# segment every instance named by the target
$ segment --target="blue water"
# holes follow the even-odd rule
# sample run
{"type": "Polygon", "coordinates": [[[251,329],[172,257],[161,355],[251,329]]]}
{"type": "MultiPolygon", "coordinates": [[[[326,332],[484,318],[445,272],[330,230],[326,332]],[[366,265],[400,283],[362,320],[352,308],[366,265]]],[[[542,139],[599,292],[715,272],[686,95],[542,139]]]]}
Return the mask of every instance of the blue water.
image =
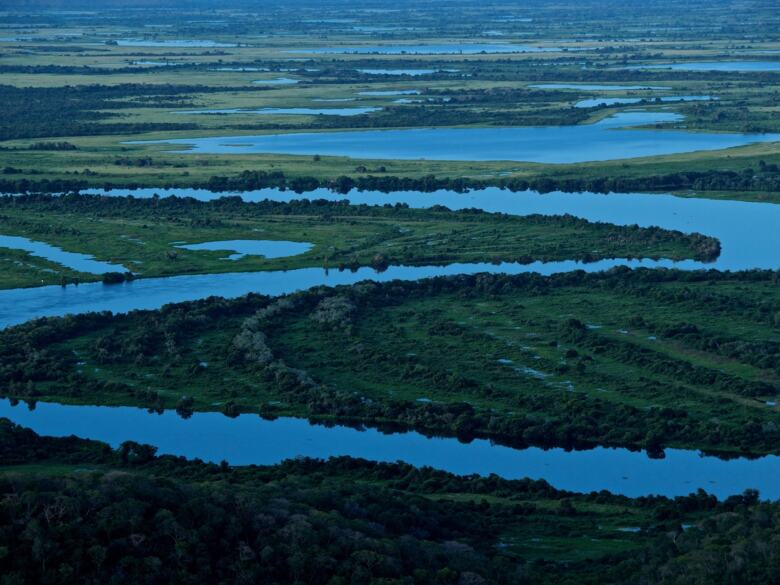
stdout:
{"type": "Polygon", "coordinates": [[[347,117],[365,114],[382,110],[382,108],[376,107],[329,108],[309,108],[301,107],[299,108],[273,108],[249,109],[224,109],[202,110],[178,111],[172,113],[184,115],[219,115],[242,114],[265,115],[330,115],[347,117]]]}
{"type": "Polygon", "coordinates": [[[276,258],[287,257],[302,254],[308,251],[313,247],[311,243],[275,240],[226,240],[192,244],[181,244],[176,247],[193,251],[210,251],[235,252],[224,257],[229,260],[238,260],[248,255],[269,258],[276,258]]]}
{"type": "Polygon", "coordinates": [[[568,83],[550,83],[548,84],[541,84],[531,85],[528,87],[539,89],[568,89],[590,91],[613,90],[618,91],[641,90],[668,90],[673,88],[666,86],[652,86],[630,85],[587,84],[587,83],[580,84],[568,83]]]}
{"type": "Polygon", "coordinates": [[[472,54],[489,53],[493,54],[502,53],[524,53],[557,52],[563,50],[555,47],[542,47],[504,43],[444,43],[438,44],[382,45],[351,47],[328,47],[287,51],[291,53],[329,54],[378,54],[391,55],[412,54],[427,55],[472,54]]]}
{"type": "Polygon", "coordinates": [[[652,494],[671,496],[686,495],[701,487],[720,497],[743,492],[746,488],[758,488],[766,498],[780,498],[780,457],[770,456],[754,460],[739,459],[728,461],[702,456],[696,451],[668,449],[664,460],[650,459],[644,453],[608,448],[569,452],[559,449],[544,450],[537,448],[518,450],[478,440],[465,444],[450,438],[428,438],[416,432],[385,434],[373,429],[357,430],[341,426],[329,427],[313,425],[302,419],[281,418],[271,422],[254,415],[245,415],[232,419],[217,413],[197,413],[185,421],[170,410],[158,416],[142,409],[125,407],[70,406],[39,402],[32,412],[23,403],[13,408],[7,400],[0,400],[0,415],[48,436],[77,436],[104,441],[115,447],[127,440],[156,445],[161,453],[216,462],[225,460],[234,465],[272,464],[298,456],[323,458],[346,455],[387,462],[403,461],[418,466],[430,466],[459,474],[496,474],[502,477],[544,479],[558,488],[580,492],[606,490],[633,497],[652,494]]]}
{"type": "Polygon", "coordinates": [[[258,80],[253,81],[253,83],[263,85],[291,85],[299,83],[299,81],[295,79],[284,77],[279,78],[258,80]]]}
{"type": "Polygon", "coordinates": [[[593,124],[571,126],[480,128],[436,128],[279,134],[175,139],[150,142],[186,146],[176,151],[203,154],[235,154],[268,153],[295,155],[343,156],[363,159],[446,160],[473,161],[502,160],[560,164],[621,159],[723,149],[761,142],[780,141],[780,134],[711,133],[680,130],[624,129],[635,126],[681,121],[682,117],[675,113],[635,111],[619,113],[593,124]]]}
{"type": "Polygon", "coordinates": [[[691,62],[636,66],[628,67],[631,69],[666,69],[684,71],[715,71],[738,72],[763,72],[780,71],[780,61],[716,61],[706,62],[691,62]]]}
{"type": "Polygon", "coordinates": [[[357,94],[363,96],[375,96],[380,97],[391,96],[414,95],[419,95],[421,92],[418,90],[409,89],[411,90],[396,90],[374,91],[362,91],[357,94]]]}
{"type": "Polygon", "coordinates": [[[49,260],[76,271],[94,274],[103,274],[107,272],[119,271],[123,272],[127,270],[123,266],[95,260],[92,256],[84,254],[65,251],[58,247],[42,242],[31,240],[24,237],[0,235],[0,248],[6,248],[26,251],[35,256],[49,260]]]}
{"type": "Polygon", "coordinates": [[[154,47],[177,48],[230,48],[238,46],[234,43],[226,43],[207,40],[186,40],[182,39],[160,40],[130,39],[120,39],[116,41],[118,46],[135,47],[154,47]]]}
{"type": "Polygon", "coordinates": [[[589,108],[601,106],[609,106],[625,104],[636,104],[646,100],[650,102],[660,102],[667,103],[697,101],[709,101],[715,99],[710,96],[665,96],[661,97],[633,98],[594,98],[582,100],[576,103],[574,107],[581,108],[589,108]]]}
{"type": "Polygon", "coordinates": [[[177,66],[186,65],[187,63],[178,62],[162,61],[132,61],[131,64],[138,66],[151,66],[155,67],[170,66],[177,66]]]}

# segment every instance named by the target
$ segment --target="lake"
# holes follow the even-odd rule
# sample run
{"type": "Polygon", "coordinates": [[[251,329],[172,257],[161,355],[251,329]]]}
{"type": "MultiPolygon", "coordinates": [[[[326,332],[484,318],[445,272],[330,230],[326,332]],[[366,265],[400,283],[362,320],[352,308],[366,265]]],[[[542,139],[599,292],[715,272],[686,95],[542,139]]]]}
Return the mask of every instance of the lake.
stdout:
{"type": "Polygon", "coordinates": [[[238,46],[234,43],[230,43],[218,42],[210,40],[191,40],[177,39],[159,40],[137,39],[119,39],[115,41],[118,46],[135,47],[154,47],[177,48],[230,48],[238,46]]]}
{"type": "Polygon", "coordinates": [[[143,66],[159,67],[168,66],[181,66],[189,63],[176,62],[164,61],[132,61],[130,65],[143,66]]]}
{"type": "Polygon", "coordinates": [[[276,258],[287,257],[302,254],[308,251],[314,246],[310,243],[275,240],[226,240],[192,244],[180,244],[175,247],[195,251],[211,251],[234,252],[225,256],[224,259],[231,260],[238,260],[247,256],[261,256],[267,258],[276,258]]]}
{"type": "Polygon", "coordinates": [[[41,257],[76,271],[94,274],[102,274],[115,271],[125,272],[127,269],[121,265],[113,264],[96,260],[90,255],[65,251],[58,247],[43,242],[31,240],[24,237],[0,235],[0,248],[23,250],[34,256],[41,257]]]}
{"type": "Polygon", "coordinates": [[[712,133],[661,129],[640,129],[631,127],[681,121],[684,117],[670,112],[631,111],[618,113],[593,124],[566,126],[462,128],[427,128],[392,130],[347,131],[188,138],[146,142],[133,142],[129,144],[150,144],[165,143],[186,147],[173,152],[204,154],[238,154],[267,153],[297,155],[343,156],[364,159],[443,160],[470,161],[504,160],[559,164],[611,160],[723,149],[763,142],[780,141],[780,134],[712,133]]]}
{"type": "Polygon", "coordinates": [[[266,67],[220,67],[213,69],[214,71],[229,72],[267,72],[271,70],[266,67]]]}
{"type": "Polygon", "coordinates": [[[299,83],[299,80],[285,77],[281,77],[279,78],[258,80],[254,80],[252,83],[256,84],[267,85],[290,85],[299,83]]]}
{"type": "Polygon", "coordinates": [[[360,96],[379,97],[392,96],[415,95],[419,95],[422,93],[418,90],[411,89],[407,90],[395,90],[373,91],[362,91],[357,94],[360,96]]]}
{"type": "Polygon", "coordinates": [[[581,108],[589,108],[603,106],[608,106],[628,104],[636,104],[645,101],[652,103],[658,102],[667,103],[697,101],[709,101],[716,98],[709,96],[671,96],[655,97],[649,96],[641,98],[595,98],[582,100],[576,103],[574,107],[581,108]]]}

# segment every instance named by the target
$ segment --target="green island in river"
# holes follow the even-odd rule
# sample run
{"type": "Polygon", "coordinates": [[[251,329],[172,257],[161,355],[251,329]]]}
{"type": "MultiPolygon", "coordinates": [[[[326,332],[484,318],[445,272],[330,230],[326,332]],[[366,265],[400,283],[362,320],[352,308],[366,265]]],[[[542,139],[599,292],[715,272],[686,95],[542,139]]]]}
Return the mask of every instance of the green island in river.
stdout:
{"type": "MultiPolygon", "coordinates": [[[[476,209],[453,212],[440,206],[425,210],[401,206],[371,206],[321,200],[247,203],[236,197],[204,202],[183,198],[141,199],[73,195],[60,197],[40,196],[0,197],[0,231],[3,235],[24,237],[123,266],[136,277],[157,277],[174,275],[322,267],[342,270],[367,265],[381,270],[391,264],[432,265],[459,262],[523,262],[567,260],[592,261],[605,258],[624,257],[713,260],[720,254],[720,244],[715,238],[656,228],[642,228],[590,222],[571,216],[516,216],[486,213],[476,209]],[[313,243],[311,251],[279,258],[248,255],[229,261],[225,251],[184,250],[182,244],[259,239],[313,243]]],[[[46,259],[31,255],[20,259],[17,251],[3,247],[0,238],[0,289],[101,280],[102,274],[75,273],[72,269],[54,269],[46,259]]]]}

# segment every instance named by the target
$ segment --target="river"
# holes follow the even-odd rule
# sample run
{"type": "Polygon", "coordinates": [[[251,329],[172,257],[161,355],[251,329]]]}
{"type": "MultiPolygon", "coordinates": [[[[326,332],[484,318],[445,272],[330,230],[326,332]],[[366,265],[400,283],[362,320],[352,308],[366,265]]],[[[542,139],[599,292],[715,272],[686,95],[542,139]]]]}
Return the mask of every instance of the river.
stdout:
{"type": "MultiPolygon", "coordinates": [[[[54,435],[74,434],[115,444],[130,439],[157,445],[161,452],[239,464],[270,464],[297,455],[317,456],[348,455],[386,461],[403,460],[416,465],[428,465],[458,473],[495,473],[501,476],[543,478],[556,487],[584,492],[603,489],[631,496],[651,494],[680,495],[702,488],[721,497],[756,487],[765,497],[780,498],[780,456],[725,461],[687,450],[668,450],[663,460],[651,460],[642,452],[602,448],[586,451],[512,449],[480,440],[465,444],[451,438],[429,438],[417,433],[384,434],[375,430],[314,426],[300,419],[265,420],[249,414],[233,420],[217,413],[200,413],[185,421],[171,412],[152,415],[141,409],[39,404],[33,411],[0,400],[0,414],[42,433],[54,435]]],[[[475,208],[518,215],[569,213],[593,221],[660,227],[715,236],[721,240],[723,254],[713,263],[613,259],[587,264],[571,261],[528,264],[453,264],[442,267],[393,266],[380,274],[369,268],[339,272],[313,268],[287,271],[186,276],[140,280],[115,286],[99,284],[0,291],[0,327],[42,316],[98,310],[125,311],[215,295],[234,297],[251,291],[277,295],[322,284],[349,284],[368,278],[384,281],[396,278],[415,279],[441,275],[479,272],[514,273],[534,271],[546,274],[581,269],[596,271],[619,265],[689,269],[716,268],[723,270],[772,269],[780,268],[780,206],[775,204],[674,197],[670,195],[508,192],[493,188],[462,194],[451,192],[352,192],[348,198],[355,203],[380,204],[402,202],[416,208],[442,204],[452,209],[475,208]]],[[[304,195],[269,189],[239,194],[246,200],[310,198],[343,199],[342,195],[320,190],[304,195]]],[[[149,189],[131,192],[136,197],[177,194],[208,200],[228,195],[188,189],[171,190],[149,189]]],[[[117,190],[110,195],[128,195],[127,191],[117,190]]]]}

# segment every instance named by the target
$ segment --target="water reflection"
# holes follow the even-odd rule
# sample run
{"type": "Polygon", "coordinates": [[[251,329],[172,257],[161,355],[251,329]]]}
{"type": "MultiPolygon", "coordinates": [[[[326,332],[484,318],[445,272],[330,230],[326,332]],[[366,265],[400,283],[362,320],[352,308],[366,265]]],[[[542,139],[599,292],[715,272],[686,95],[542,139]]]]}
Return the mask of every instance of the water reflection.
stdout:
{"type": "Polygon", "coordinates": [[[268,422],[255,415],[243,415],[235,419],[216,413],[197,413],[185,421],[170,410],[158,415],[138,408],[123,407],[75,406],[40,403],[32,411],[23,405],[12,407],[8,400],[0,400],[0,414],[41,434],[56,436],[74,435],[104,441],[116,447],[126,439],[156,445],[161,454],[171,454],[217,462],[224,460],[237,465],[275,463],[298,456],[323,458],[344,455],[388,462],[403,461],[418,466],[430,466],[459,474],[496,474],[502,477],[545,479],[557,488],[581,492],[606,490],[633,497],[652,494],[671,496],[685,495],[701,488],[720,497],[740,493],[748,488],[759,489],[763,497],[780,498],[780,457],[768,456],[752,460],[743,459],[723,460],[692,451],[668,449],[664,459],[651,459],[641,452],[610,448],[568,452],[562,449],[513,449],[482,440],[463,443],[451,438],[430,438],[415,432],[386,434],[374,429],[359,430],[347,427],[313,425],[303,419],[283,418],[268,422]]]}

